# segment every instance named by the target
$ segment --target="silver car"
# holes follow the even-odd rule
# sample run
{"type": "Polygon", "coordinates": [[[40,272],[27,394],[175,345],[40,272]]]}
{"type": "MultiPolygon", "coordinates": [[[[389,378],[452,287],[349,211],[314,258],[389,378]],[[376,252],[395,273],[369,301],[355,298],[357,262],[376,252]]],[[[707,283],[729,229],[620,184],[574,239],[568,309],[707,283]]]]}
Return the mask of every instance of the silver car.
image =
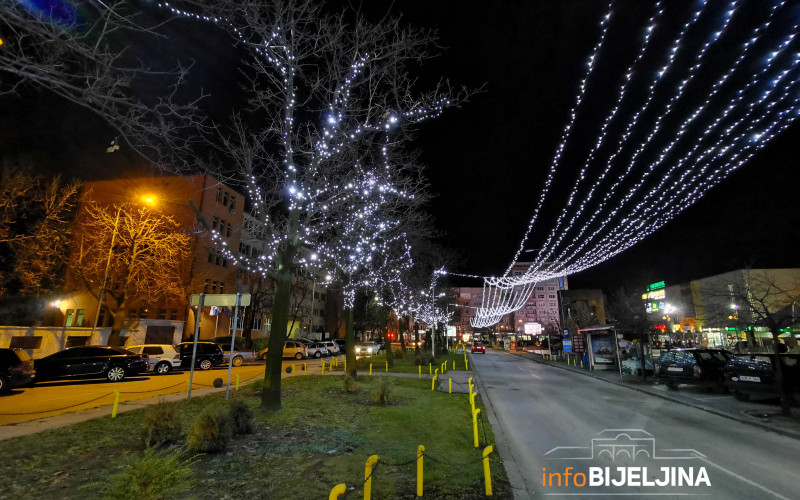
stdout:
{"type": "Polygon", "coordinates": [[[144,354],[148,355],[148,371],[154,372],[158,374],[167,374],[174,368],[180,368],[181,364],[180,354],[173,345],[163,344],[146,344],[148,345],[127,346],[124,348],[137,354],[144,354]]]}
{"type": "MultiPolygon", "coordinates": [[[[240,366],[245,362],[252,362],[258,359],[255,351],[242,349],[236,345],[235,347],[232,366],[240,366]]],[[[224,357],[224,363],[228,364],[231,353],[231,344],[221,344],[220,347],[222,348],[224,357]]]]}
{"type": "Polygon", "coordinates": [[[324,356],[328,356],[329,352],[327,348],[324,343],[320,342],[312,342],[307,347],[309,357],[320,358],[324,356]]]}

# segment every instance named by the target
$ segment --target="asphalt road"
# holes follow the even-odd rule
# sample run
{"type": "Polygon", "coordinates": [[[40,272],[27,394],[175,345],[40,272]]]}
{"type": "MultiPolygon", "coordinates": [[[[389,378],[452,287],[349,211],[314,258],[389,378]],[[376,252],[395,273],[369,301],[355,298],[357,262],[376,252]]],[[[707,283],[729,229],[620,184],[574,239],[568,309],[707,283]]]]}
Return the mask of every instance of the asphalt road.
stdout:
{"type": "MultiPolygon", "coordinates": [[[[0,397],[0,425],[14,424],[86,409],[112,405],[115,397],[112,391],[120,390],[120,403],[176,393],[186,393],[188,387],[189,371],[175,370],[166,375],[157,375],[151,372],[128,377],[121,382],[109,383],[104,378],[86,379],[65,379],[45,381],[39,381],[31,388],[15,389],[0,397]]],[[[215,379],[222,379],[223,387],[227,380],[227,365],[214,367],[209,371],[194,370],[193,391],[212,387],[215,379]]],[[[241,383],[264,375],[264,361],[232,368],[231,388],[234,388],[237,373],[241,383]]],[[[319,360],[306,360],[308,373],[319,373],[321,369],[319,360]]],[[[285,368],[293,364],[301,375],[304,361],[287,360],[283,362],[285,368]]],[[[330,363],[330,358],[326,358],[326,363],[330,363]]]]}
{"type": "Polygon", "coordinates": [[[797,476],[800,441],[646,394],[495,350],[488,350],[486,355],[471,355],[473,367],[479,372],[483,397],[487,397],[497,418],[495,430],[501,432],[508,447],[504,459],[513,459],[521,478],[515,485],[515,498],[531,498],[535,495],[555,496],[684,498],[688,496],[728,499],[800,498],[800,481],[797,476]],[[591,486],[591,472],[602,473],[601,485],[591,486]],[[679,482],[681,472],[688,474],[691,470],[693,480],[679,482]],[[637,471],[655,485],[644,487],[637,471]],[[617,467],[623,467],[630,480],[624,482],[617,467]],[[584,487],[574,484],[586,480],[584,487]],[[615,486],[610,480],[617,480],[620,486],[615,486]]]}

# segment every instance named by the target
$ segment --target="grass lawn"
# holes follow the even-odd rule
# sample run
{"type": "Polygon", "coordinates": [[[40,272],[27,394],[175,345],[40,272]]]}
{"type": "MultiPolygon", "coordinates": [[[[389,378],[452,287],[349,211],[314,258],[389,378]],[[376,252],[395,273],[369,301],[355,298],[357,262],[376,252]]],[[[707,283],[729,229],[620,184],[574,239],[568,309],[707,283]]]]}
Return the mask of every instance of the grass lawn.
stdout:
{"type": "MultiPolygon", "coordinates": [[[[225,498],[326,499],[331,488],[338,483],[359,487],[363,481],[365,460],[374,453],[387,463],[399,464],[414,459],[418,444],[426,446],[424,498],[447,499],[483,498],[484,494],[481,449],[472,448],[472,429],[467,395],[430,391],[430,381],[408,378],[360,377],[354,393],[346,392],[341,376],[308,376],[283,379],[283,411],[268,414],[258,410],[260,382],[243,388],[234,396],[255,409],[256,429],[253,434],[235,437],[225,452],[199,456],[191,468],[189,491],[169,498],[221,499],[225,498]],[[387,379],[391,384],[389,405],[374,405],[371,394],[387,379]]],[[[115,419],[100,419],[46,432],[4,441],[0,464],[0,499],[33,498],[102,498],[109,477],[122,471],[131,460],[144,454],[139,428],[145,411],[122,413],[115,419]]],[[[399,466],[379,465],[373,474],[373,499],[415,498],[415,463],[399,466]]],[[[226,405],[222,394],[169,404],[178,405],[185,431],[199,411],[207,405],[226,405]]],[[[490,456],[495,498],[511,498],[511,492],[498,453],[490,456]]],[[[482,441],[495,442],[488,421],[482,441]]],[[[347,498],[363,498],[361,488],[352,492],[347,498]]]]}
{"type": "MultiPolygon", "coordinates": [[[[409,349],[404,358],[393,358],[394,366],[389,369],[390,372],[407,373],[418,373],[418,367],[416,363],[413,349],[409,349]]],[[[465,359],[464,354],[458,354],[451,352],[444,356],[437,356],[434,362],[431,363],[430,370],[435,371],[443,362],[447,361],[447,371],[452,370],[455,362],[455,370],[465,370],[465,359]]],[[[366,357],[358,358],[358,370],[369,370],[370,362],[373,366],[373,371],[384,371],[386,367],[385,363],[386,359],[385,355],[382,351],[379,355],[366,357]]],[[[430,371],[427,362],[422,368],[422,372],[426,374],[430,371]]],[[[341,370],[343,365],[339,365],[335,370],[341,370]]]]}

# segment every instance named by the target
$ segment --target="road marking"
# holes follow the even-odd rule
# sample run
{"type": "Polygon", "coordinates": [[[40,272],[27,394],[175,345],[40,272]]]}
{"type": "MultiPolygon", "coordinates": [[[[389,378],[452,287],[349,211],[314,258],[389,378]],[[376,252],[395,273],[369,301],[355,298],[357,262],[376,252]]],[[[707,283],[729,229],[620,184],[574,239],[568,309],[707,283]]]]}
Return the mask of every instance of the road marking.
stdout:
{"type": "Polygon", "coordinates": [[[742,475],[729,470],[717,464],[712,462],[706,458],[701,460],[734,477],[735,478],[745,482],[777,498],[785,500],[789,500],[789,498],[783,496],[761,485],[742,476],[742,475]]]}
{"type": "Polygon", "coordinates": [[[542,378],[532,373],[529,373],[530,376],[531,374],[531,376],[540,380],[544,380],[542,378]]]}

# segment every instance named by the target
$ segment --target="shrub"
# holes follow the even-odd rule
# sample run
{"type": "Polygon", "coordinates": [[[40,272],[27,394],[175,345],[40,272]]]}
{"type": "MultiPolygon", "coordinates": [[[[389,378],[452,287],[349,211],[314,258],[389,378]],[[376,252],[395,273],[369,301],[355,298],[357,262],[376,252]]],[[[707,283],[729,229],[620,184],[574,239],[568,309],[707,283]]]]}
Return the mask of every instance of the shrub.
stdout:
{"type": "Polygon", "coordinates": [[[149,406],[145,409],[145,413],[141,425],[142,436],[146,446],[152,446],[175,441],[181,437],[182,433],[182,428],[181,417],[177,405],[160,401],[155,405],[149,406]]]}
{"type": "Polygon", "coordinates": [[[345,391],[350,393],[355,392],[356,388],[355,381],[350,374],[344,374],[342,378],[343,382],[343,386],[345,391]]]}
{"type": "Polygon", "coordinates": [[[236,400],[231,403],[230,414],[233,424],[233,433],[239,435],[248,434],[252,433],[254,429],[253,412],[243,400],[236,400]]]}
{"type": "Polygon", "coordinates": [[[415,365],[427,366],[429,364],[436,364],[436,359],[428,352],[422,352],[422,351],[415,356],[415,365]]]}
{"type": "Polygon", "coordinates": [[[176,449],[172,451],[158,452],[153,448],[149,447],[144,450],[143,456],[129,460],[121,471],[112,475],[108,479],[104,493],[104,498],[116,500],[158,500],[181,495],[192,488],[192,466],[196,460],[192,458],[187,459],[183,457],[180,450],[176,449]]]}
{"type": "Polygon", "coordinates": [[[373,402],[377,404],[385,405],[389,403],[389,399],[392,388],[391,381],[389,377],[381,377],[377,388],[372,394],[373,402]]]}
{"type": "Polygon", "coordinates": [[[224,407],[208,406],[201,411],[193,422],[187,438],[187,448],[194,453],[218,452],[225,449],[232,435],[232,423],[230,414],[224,407]]]}

